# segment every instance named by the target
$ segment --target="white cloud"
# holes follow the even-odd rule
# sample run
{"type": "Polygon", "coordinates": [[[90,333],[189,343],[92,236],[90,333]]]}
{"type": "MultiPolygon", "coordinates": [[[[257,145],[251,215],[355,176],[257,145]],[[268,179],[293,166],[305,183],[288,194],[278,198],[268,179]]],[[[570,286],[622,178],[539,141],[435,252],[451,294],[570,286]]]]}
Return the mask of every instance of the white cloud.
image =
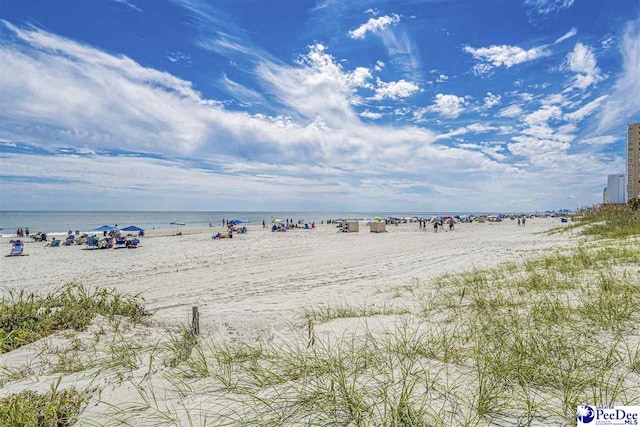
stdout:
{"type": "Polygon", "coordinates": [[[575,0],[525,0],[524,4],[530,8],[530,10],[534,11],[541,15],[546,15],[566,9],[570,8],[573,4],[575,0]]]}
{"type": "Polygon", "coordinates": [[[221,79],[220,78],[220,83],[227,92],[232,96],[239,101],[244,102],[251,102],[249,103],[258,102],[265,103],[264,97],[258,92],[254,90],[248,88],[232,80],[224,73],[221,79]]]}
{"type": "Polygon", "coordinates": [[[607,145],[624,139],[622,138],[610,135],[601,136],[586,138],[578,141],[583,144],[596,145],[607,145]]]}
{"type": "Polygon", "coordinates": [[[563,41],[575,36],[577,33],[577,29],[574,27],[562,36],[557,39],[554,43],[555,44],[561,43],[563,41]]]}
{"type": "Polygon", "coordinates": [[[385,63],[382,61],[378,60],[375,65],[374,67],[375,71],[380,71],[385,67],[385,63]]]}
{"type": "Polygon", "coordinates": [[[422,66],[419,52],[408,32],[400,26],[395,32],[390,29],[400,22],[400,16],[396,14],[391,14],[370,19],[359,27],[349,32],[349,37],[356,39],[364,39],[368,33],[375,34],[379,36],[383,43],[391,60],[392,64],[402,69],[404,76],[418,82],[422,81],[422,66]]]}
{"type": "Polygon", "coordinates": [[[577,110],[570,113],[565,114],[565,119],[573,121],[581,121],[587,116],[591,114],[600,107],[600,106],[608,97],[607,95],[603,95],[586,104],[577,110]]]}
{"type": "Polygon", "coordinates": [[[563,65],[563,69],[567,69],[576,73],[571,85],[568,90],[575,88],[583,90],[604,79],[598,66],[593,52],[590,47],[578,42],[573,51],[569,53],[563,65]]]}
{"type": "Polygon", "coordinates": [[[168,51],[167,54],[167,58],[170,62],[174,63],[178,63],[186,65],[191,65],[191,59],[190,55],[182,53],[183,52],[177,51],[168,51]]]}
{"type": "Polygon", "coordinates": [[[379,119],[383,117],[383,114],[379,113],[372,112],[367,110],[368,111],[364,111],[359,114],[360,116],[368,119],[375,120],[379,119]]]}
{"type": "Polygon", "coordinates": [[[539,109],[525,116],[523,119],[524,122],[531,126],[537,125],[545,123],[551,119],[559,119],[562,115],[562,110],[557,106],[544,105],[539,109]]]}
{"type": "Polygon", "coordinates": [[[613,36],[608,36],[601,41],[601,45],[604,50],[609,49],[609,48],[613,43],[615,39],[615,37],[613,36]]]}
{"type": "Polygon", "coordinates": [[[389,26],[398,23],[400,20],[400,16],[396,14],[391,14],[374,18],[370,18],[367,22],[363,24],[359,27],[354,30],[349,31],[349,36],[354,39],[363,39],[368,32],[375,33],[380,32],[389,26]]]}
{"type": "Polygon", "coordinates": [[[477,74],[481,74],[489,72],[492,67],[497,67],[504,66],[509,68],[515,65],[534,60],[550,54],[545,50],[546,46],[539,46],[526,50],[518,46],[502,45],[493,45],[488,47],[474,48],[467,46],[464,47],[464,51],[471,54],[474,58],[478,60],[480,65],[476,64],[473,71],[477,74]]]}
{"type": "Polygon", "coordinates": [[[498,161],[502,161],[508,157],[500,152],[504,152],[504,147],[500,146],[487,146],[489,145],[482,147],[481,152],[482,152],[492,157],[498,161]]]}
{"type": "Polygon", "coordinates": [[[502,97],[500,95],[491,93],[492,92],[487,92],[487,94],[484,99],[484,108],[489,109],[494,107],[495,106],[500,104],[501,100],[502,97]]]}
{"type": "Polygon", "coordinates": [[[419,109],[414,115],[419,120],[424,114],[429,112],[436,113],[445,118],[457,118],[464,110],[467,103],[466,99],[452,94],[437,94],[435,98],[434,102],[431,106],[419,109]]]}
{"type": "Polygon", "coordinates": [[[379,79],[378,78],[374,96],[371,98],[376,100],[389,99],[396,100],[409,97],[418,92],[420,89],[418,85],[412,82],[406,81],[403,79],[393,82],[385,82],[379,79]]]}
{"type": "Polygon", "coordinates": [[[441,74],[436,78],[436,82],[441,83],[448,81],[448,76],[443,74],[441,74]]]}
{"type": "Polygon", "coordinates": [[[535,161],[550,159],[545,156],[551,153],[564,153],[570,148],[570,144],[571,143],[548,139],[541,139],[530,136],[516,136],[511,139],[516,142],[507,144],[507,147],[512,154],[529,158],[535,161]]]}
{"type": "MultiPolygon", "coordinates": [[[[49,184],[42,186],[3,182],[3,201],[11,200],[12,206],[33,206],[35,200],[65,200],[65,206],[83,206],[88,191],[102,189],[112,200],[126,201],[137,208],[158,209],[197,205],[201,210],[214,208],[203,203],[201,193],[216,194],[215,202],[236,209],[292,209],[302,203],[310,209],[330,208],[382,210],[383,205],[399,209],[426,209],[434,204],[444,210],[472,210],[509,209],[504,197],[532,200],[519,209],[552,208],[558,199],[546,196],[531,196],[533,188],[564,189],[589,202],[585,190],[599,173],[611,168],[603,160],[567,155],[567,160],[552,158],[554,169],[543,165],[544,156],[516,165],[502,164],[499,159],[504,152],[484,147],[485,153],[439,143],[439,134],[429,129],[399,122],[382,125],[363,118],[354,106],[363,103],[357,92],[373,82],[366,71],[349,68],[332,57],[323,46],[314,46],[291,65],[262,56],[250,73],[255,85],[243,84],[243,88],[267,96],[277,112],[270,115],[228,110],[219,100],[206,98],[188,81],[140,64],[127,56],[115,55],[36,29],[11,29],[0,46],[0,138],[54,151],[61,147],[98,153],[113,150],[135,153],[136,157],[119,157],[91,154],[82,156],[20,155],[5,157],[2,173],[87,181],[79,184],[49,184]],[[465,197],[453,199],[447,194],[435,194],[426,201],[424,195],[408,189],[418,180],[434,189],[461,188],[465,197]],[[561,184],[552,178],[557,170],[566,171],[568,178],[561,184]],[[24,169],[23,164],[37,164],[43,167],[24,169]],[[162,195],[177,193],[170,203],[162,195]],[[158,156],[168,160],[148,159],[145,155],[158,156]]],[[[452,119],[466,109],[470,100],[454,95],[439,94],[428,110],[452,119]]],[[[465,132],[489,132],[490,123],[465,125],[465,132]]],[[[563,145],[568,137],[553,131],[547,140],[563,145]]],[[[399,115],[408,113],[409,109],[395,108],[399,115]]],[[[543,125],[532,132],[545,135],[543,125]]],[[[522,152],[526,147],[513,145],[513,150],[522,152]]],[[[512,144],[524,144],[525,140],[511,140],[512,144]]],[[[228,78],[226,84],[239,83],[228,78]]]]}
{"type": "Polygon", "coordinates": [[[499,117],[504,117],[515,118],[521,116],[524,112],[521,105],[517,104],[512,104],[507,107],[503,108],[498,114],[499,117]]]}
{"type": "Polygon", "coordinates": [[[357,67],[354,71],[349,74],[349,77],[352,83],[356,87],[370,87],[370,84],[368,82],[372,77],[371,71],[365,67],[357,67]]]}
{"type": "Polygon", "coordinates": [[[111,0],[114,2],[121,4],[134,10],[138,12],[143,12],[143,10],[138,7],[127,0],[111,0]]]}
{"type": "Polygon", "coordinates": [[[493,66],[487,63],[483,62],[478,62],[473,66],[472,71],[474,75],[482,77],[488,77],[492,75],[493,73],[493,66]]]}
{"type": "Polygon", "coordinates": [[[295,113],[310,119],[318,117],[331,124],[357,120],[357,116],[351,105],[360,103],[356,93],[359,87],[370,88],[371,71],[361,66],[351,72],[345,71],[341,65],[327,51],[325,46],[319,43],[309,47],[309,52],[299,58],[295,67],[264,61],[260,62],[257,68],[256,73],[266,85],[268,90],[284,104],[293,109],[295,113]]]}
{"type": "Polygon", "coordinates": [[[640,69],[640,20],[633,20],[628,23],[621,41],[620,50],[623,59],[622,72],[618,75],[610,97],[602,108],[602,114],[598,126],[600,131],[609,129],[615,126],[619,126],[627,120],[635,119],[637,121],[640,110],[640,69]]]}
{"type": "Polygon", "coordinates": [[[364,11],[365,14],[370,14],[374,16],[377,16],[379,13],[378,9],[370,8],[364,11]]]}

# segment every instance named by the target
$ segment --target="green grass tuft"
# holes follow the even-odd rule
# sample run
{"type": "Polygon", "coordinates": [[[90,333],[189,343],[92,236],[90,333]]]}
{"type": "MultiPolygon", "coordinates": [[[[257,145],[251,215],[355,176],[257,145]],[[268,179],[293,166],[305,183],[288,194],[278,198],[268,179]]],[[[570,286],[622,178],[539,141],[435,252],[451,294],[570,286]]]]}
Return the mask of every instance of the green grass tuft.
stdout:
{"type": "Polygon", "coordinates": [[[112,289],[98,288],[91,289],[79,284],[71,283],[46,295],[35,293],[28,293],[23,290],[11,290],[8,295],[0,300],[0,354],[13,350],[59,331],[70,329],[80,331],[84,330],[98,314],[110,318],[117,316],[123,316],[137,323],[149,315],[141,303],[141,299],[136,296],[129,296],[119,293],[112,289]]]}

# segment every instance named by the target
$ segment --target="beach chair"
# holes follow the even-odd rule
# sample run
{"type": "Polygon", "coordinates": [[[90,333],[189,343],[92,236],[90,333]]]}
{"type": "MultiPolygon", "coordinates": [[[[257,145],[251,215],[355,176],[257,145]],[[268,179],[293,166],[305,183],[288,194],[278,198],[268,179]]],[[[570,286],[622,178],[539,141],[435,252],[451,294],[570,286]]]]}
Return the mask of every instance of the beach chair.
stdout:
{"type": "Polygon", "coordinates": [[[56,240],[52,241],[48,246],[51,247],[59,247],[60,245],[61,240],[56,240]]]}
{"type": "Polygon", "coordinates": [[[123,248],[127,246],[127,241],[125,237],[118,236],[115,240],[115,244],[116,248],[123,248]]]}
{"type": "Polygon", "coordinates": [[[138,238],[134,238],[130,240],[127,245],[127,248],[132,249],[133,249],[137,248],[140,243],[140,241],[138,238]]]}
{"type": "Polygon", "coordinates": [[[10,254],[4,256],[7,257],[23,256],[27,256],[29,255],[24,253],[24,247],[23,242],[19,241],[12,243],[12,249],[10,254]]]}
{"type": "Polygon", "coordinates": [[[96,248],[98,247],[97,240],[95,236],[90,236],[86,238],[86,242],[89,250],[91,248],[96,248]]]}
{"type": "Polygon", "coordinates": [[[62,244],[65,246],[69,246],[73,245],[75,241],[75,237],[73,235],[69,235],[66,239],[64,243],[62,244]]]}

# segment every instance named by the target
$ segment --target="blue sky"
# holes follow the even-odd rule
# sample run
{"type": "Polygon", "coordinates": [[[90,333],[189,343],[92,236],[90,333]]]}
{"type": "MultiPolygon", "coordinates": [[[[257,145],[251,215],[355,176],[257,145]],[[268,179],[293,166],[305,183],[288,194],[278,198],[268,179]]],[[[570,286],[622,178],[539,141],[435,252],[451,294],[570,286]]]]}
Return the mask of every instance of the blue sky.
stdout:
{"type": "Polygon", "coordinates": [[[624,172],[626,123],[640,121],[640,3],[636,0],[476,0],[338,1],[160,0],[0,1],[0,209],[192,210],[515,211],[572,208],[600,202],[607,174],[624,172]]]}

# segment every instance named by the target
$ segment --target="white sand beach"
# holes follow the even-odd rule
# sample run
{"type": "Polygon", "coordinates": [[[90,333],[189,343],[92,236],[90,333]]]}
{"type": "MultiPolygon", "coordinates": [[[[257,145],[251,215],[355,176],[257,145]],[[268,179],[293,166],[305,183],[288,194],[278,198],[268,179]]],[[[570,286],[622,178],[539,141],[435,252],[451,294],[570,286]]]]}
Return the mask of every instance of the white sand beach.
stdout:
{"type": "MultiPolygon", "coordinates": [[[[127,293],[142,295],[157,321],[172,324],[188,321],[192,305],[200,306],[202,328],[247,337],[282,328],[283,324],[301,314],[304,308],[331,304],[372,305],[393,304],[382,292],[447,273],[454,273],[493,266],[506,261],[517,261],[539,254],[548,247],[566,245],[571,242],[566,234],[547,235],[540,232],[562,225],[558,218],[532,218],[524,228],[507,219],[499,223],[461,223],[451,232],[418,231],[418,223],[387,227],[388,233],[374,234],[365,226],[357,233],[337,233],[334,225],[320,225],[314,230],[297,229],[284,233],[274,233],[252,225],[247,234],[237,234],[231,239],[217,241],[210,237],[222,228],[182,229],[183,236],[175,236],[175,230],[155,230],[149,232],[138,249],[86,250],[84,246],[50,248],[39,242],[26,242],[25,247],[26,257],[0,258],[0,287],[4,290],[20,288],[45,292],[71,281],[93,286],[114,287],[127,293]]],[[[10,250],[9,239],[4,237],[2,247],[7,254],[10,250]]]]}

